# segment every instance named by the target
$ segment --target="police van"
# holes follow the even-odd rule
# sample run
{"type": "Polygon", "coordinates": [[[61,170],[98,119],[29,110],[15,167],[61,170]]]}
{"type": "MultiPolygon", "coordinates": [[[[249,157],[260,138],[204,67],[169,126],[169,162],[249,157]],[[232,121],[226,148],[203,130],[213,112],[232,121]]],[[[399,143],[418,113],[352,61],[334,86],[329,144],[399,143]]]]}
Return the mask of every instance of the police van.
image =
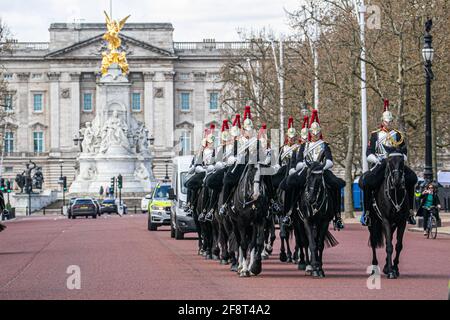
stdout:
{"type": "Polygon", "coordinates": [[[156,231],[159,226],[170,225],[171,217],[170,219],[171,214],[172,200],[171,202],[169,190],[171,190],[171,183],[166,181],[157,184],[152,192],[148,201],[148,231],[156,231]]]}
{"type": "Polygon", "coordinates": [[[185,233],[198,232],[192,215],[184,211],[187,200],[187,190],[184,185],[189,176],[188,172],[192,161],[192,156],[181,156],[173,158],[172,183],[172,188],[170,191],[171,195],[170,196],[173,202],[172,206],[171,223],[171,237],[178,240],[183,239],[185,233]]]}

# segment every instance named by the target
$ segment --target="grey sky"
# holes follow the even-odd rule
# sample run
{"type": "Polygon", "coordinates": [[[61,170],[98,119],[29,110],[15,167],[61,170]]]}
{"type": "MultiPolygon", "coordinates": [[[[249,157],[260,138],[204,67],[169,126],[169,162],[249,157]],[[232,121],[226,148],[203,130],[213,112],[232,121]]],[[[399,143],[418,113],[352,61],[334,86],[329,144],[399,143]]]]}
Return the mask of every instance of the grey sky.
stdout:
{"type": "MultiPolygon", "coordinates": [[[[290,30],[286,24],[286,17],[284,9],[292,10],[300,6],[301,0],[113,0],[113,18],[121,18],[131,13],[130,22],[171,22],[175,28],[174,37],[175,41],[201,41],[206,38],[214,38],[218,41],[227,41],[238,40],[237,28],[254,29],[268,27],[279,33],[286,33],[290,30]]],[[[0,0],[0,16],[9,27],[15,38],[21,41],[49,41],[48,28],[51,22],[72,22],[76,19],[84,19],[84,22],[103,22],[103,9],[109,11],[109,0],[0,0]]]]}

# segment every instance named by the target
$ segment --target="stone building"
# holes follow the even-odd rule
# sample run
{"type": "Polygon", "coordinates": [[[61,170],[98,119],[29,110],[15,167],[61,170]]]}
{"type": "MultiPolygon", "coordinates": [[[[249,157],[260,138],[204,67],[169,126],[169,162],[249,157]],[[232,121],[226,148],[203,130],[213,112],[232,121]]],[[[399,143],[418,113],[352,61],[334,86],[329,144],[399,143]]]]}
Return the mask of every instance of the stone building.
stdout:
{"type": "MultiPolygon", "coordinates": [[[[26,162],[31,159],[43,168],[46,189],[60,190],[57,183],[62,171],[70,183],[76,175],[76,159],[80,151],[79,132],[86,122],[92,121],[97,107],[96,84],[100,75],[101,52],[106,50],[106,43],[102,38],[106,25],[98,23],[73,24],[55,23],[50,26],[50,43],[12,43],[12,51],[0,55],[0,64],[5,68],[2,73],[10,91],[3,102],[12,115],[7,123],[3,169],[3,177],[13,178],[24,170],[26,162]]],[[[217,43],[213,40],[196,43],[178,43],[173,41],[173,25],[166,23],[130,23],[125,26],[121,33],[122,49],[126,51],[130,67],[129,79],[131,83],[130,103],[134,117],[138,120],[144,122],[150,133],[154,160],[154,173],[157,178],[165,177],[166,162],[176,155],[174,146],[181,142],[182,153],[191,154],[200,144],[204,128],[212,122],[220,122],[219,102],[221,85],[218,81],[220,67],[228,49],[237,49],[241,43],[217,43]]]]}

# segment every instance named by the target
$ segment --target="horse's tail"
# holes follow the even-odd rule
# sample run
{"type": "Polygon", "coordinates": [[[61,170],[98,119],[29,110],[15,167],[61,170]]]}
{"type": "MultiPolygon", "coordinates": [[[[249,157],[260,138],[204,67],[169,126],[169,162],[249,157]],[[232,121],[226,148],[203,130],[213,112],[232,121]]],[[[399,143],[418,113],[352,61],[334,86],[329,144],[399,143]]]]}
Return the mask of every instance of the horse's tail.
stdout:
{"type": "Polygon", "coordinates": [[[339,243],[336,238],[332,235],[330,231],[328,230],[325,236],[325,240],[324,238],[325,244],[325,248],[329,248],[336,247],[339,243]]]}
{"type": "Polygon", "coordinates": [[[384,237],[385,239],[383,224],[382,226],[382,222],[380,219],[376,218],[377,219],[372,219],[371,224],[369,228],[370,235],[369,240],[369,246],[377,248],[383,248],[384,246],[384,237]]]}

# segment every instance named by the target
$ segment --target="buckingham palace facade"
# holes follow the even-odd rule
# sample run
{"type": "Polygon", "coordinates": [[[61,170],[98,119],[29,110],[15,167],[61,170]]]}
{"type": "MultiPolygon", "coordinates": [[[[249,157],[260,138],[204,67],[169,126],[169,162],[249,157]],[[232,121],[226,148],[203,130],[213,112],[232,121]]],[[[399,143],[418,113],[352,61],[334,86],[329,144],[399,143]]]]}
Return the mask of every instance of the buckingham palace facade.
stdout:
{"type": "MultiPolygon", "coordinates": [[[[93,120],[96,108],[96,84],[100,76],[101,54],[107,47],[102,37],[106,28],[104,24],[96,23],[75,24],[55,23],[50,26],[50,43],[30,43],[12,42],[9,51],[0,54],[0,63],[3,67],[2,75],[7,84],[8,93],[2,103],[11,114],[6,124],[4,143],[3,177],[11,179],[24,170],[29,158],[43,168],[46,189],[60,190],[57,183],[62,171],[71,183],[77,172],[76,160],[81,148],[77,139],[84,124],[93,120]]],[[[210,39],[199,42],[173,42],[173,25],[165,23],[130,23],[125,26],[121,34],[122,48],[126,51],[130,69],[129,79],[131,84],[130,103],[134,117],[145,124],[152,138],[152,151],[154,158],[154,174],[158,178],[165,176],[166,164],[172,157],[178,155],[173,146],[181,144],[183,154],[192,154],[200,144],[205,126],[213,122],[219,124],[221,116],[219,106],[221,86],[219,72],[229,49],[239,48],[239,43],[220,43],[210,39]]]]}

